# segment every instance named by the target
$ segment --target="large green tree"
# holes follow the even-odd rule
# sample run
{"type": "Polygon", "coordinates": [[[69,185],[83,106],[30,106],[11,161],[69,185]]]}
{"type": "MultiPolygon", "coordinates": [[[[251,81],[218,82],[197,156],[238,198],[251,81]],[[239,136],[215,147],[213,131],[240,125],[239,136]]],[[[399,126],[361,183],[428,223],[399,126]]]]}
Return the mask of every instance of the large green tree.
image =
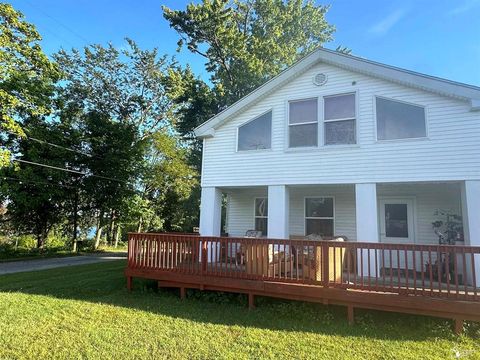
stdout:
{"type": "Polygon", "coordinates": [[[75,135],[70,132],[65,132],[65,128],[54,122],[46,122],[42,119],[36,118],[30,118],[23,122],[24,129],[28,134],[36,139],[48,139],[60,146],[52,147],[42,141],[32,141],[28,138],[17,138],[13,147],[19,161],[15,167],[4,167],[0,172],[4,185],[1,190],[8,200],[4,219],[17,234],[33,234],[37,238],[37,248],[43,248],[49,233],[56,225],[64,224],[73,210],[73,196],[76,190],[75,185],[79,175],[51,168],[52,167],[64,168],[68,165],[71,170],[79,168],[75,165],[82,161],[78,158],[79,154],[65,149],[72,145],[75,135]],[[41,166],[36,164],[44,164],[47,158],[49,167],[41,166]]]}
{"type": "Polygon", "coordinates": [[[164,16],[181,37],[179,45],[185,45],[193,52],[206,58],[206,69],[212,74],[211,80],[220,96],[222,105],[228,105],[245,95],[272,77],[307,53],[326,42],[331,41],[334,27],[328,23],[325,17],[329,7],[317,4],[311,0],[205,0],[198,4],[189,4],[185,10],[173,10],[163,6],[164,16]]]}
{"type": "Polygon", "coordinates": [[[127,49],[118,50],[112,45],[104,46],[96,44],[88,46],[81,50],[74,49],[70,52],[62,50],[54,56],[66,79],[61,85],[61,98],[63,102],[62,108],[64,112],[68,111],[70,116],[76,112],[86,113],[93,111],[106,115],[113,121],[131,124],[136,129],[139,139],[145,139],[157,131],[166,131],[172,128],[170,114],[172,107],[171,100],[167,97],[165,88],[169,69],[176,66],[175,62],[166,56],[160,56],[157,49],[149,50],[141,50],[133,40],[127,39],[127,49]]]}
{"type": "Polygon", "coordinates": [[[10,151],[4,141],[5,133],[15,134],[19,136],[25,136],[21,126],[22,120],[30,116],[46,115],[50,112],[52,104],[53,84],[58,80],[59,74],[55,65],[43,52],[39,44],[41,37],[33,25],[25,21],[24,16],[10,5],[5,3],[0,3],[0,167],[7,165],[10,160],[10,151]]]}
{"type": "Polygon", "coordinates": [[[82,116],[80,120],[80,130],[83,140],[91,155],[84,159],[84,163],[89,172],[80,180],[84,195],[83,202],[86,205],[82,212],[97,217],[97,232],[94,246],[98,247],[102,229],[108,224],[107,233],[110,241],[112,239],[114,230],[119,221],[126,202],[135,195],[135,184],[141,173],[145,141],[138,141],[136,128],[132,124],[119,122],[114,122],[104,114],[92,111],[82,116]]]}
{"type": "Polygon", "coordinates": [[[60,93],[61,106],[60,117],[65,121],[71,121],[81,128],[90,127],[84,138],[85,147],[92,155],[88,168],[94,174],[121,180],[128,183],[127,187],[97,178],[91,178],[91,184],[84,182],[90,191],[93,213],[97,218],[97,233],[95,243],[98,245],[103,228],[107,230],[108,238],[112,238],[116,227],[130,225],[136,220],[138,228],[162,230],[165,204],[167,194],[175,194],[169,208],[174,210],[182,208],[177,204],[186,197],[196,180],[195,169],[186,162],[189,149],[177,132],[175,111],[176,105],[168,95],[169,89],[176,88],[174,74],[181,71],[174,61],[158,54],[157,50],[141,50],[132,40],[128,40],[128,48],[120,52],[112,46],[95,45],[70,52],[62,51],[54,56],[67,80],[61,84],[60,93]]]}

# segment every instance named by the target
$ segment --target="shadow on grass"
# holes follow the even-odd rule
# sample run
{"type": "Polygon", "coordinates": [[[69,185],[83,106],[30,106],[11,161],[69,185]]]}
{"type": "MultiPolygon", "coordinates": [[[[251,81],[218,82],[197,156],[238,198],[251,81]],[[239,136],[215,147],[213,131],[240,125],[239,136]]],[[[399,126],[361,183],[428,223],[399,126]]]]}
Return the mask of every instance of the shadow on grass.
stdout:
{"type": "MultiPolygon", "coordinates": [[[[397,341],[399,340],[422,341],[435,338],[454,339],[450,320],[383,312],[356,310],[355,326],[348,326],[345,307],[331,306],[258,297],[256,310],[247,310],[247,298],[243,295],[221,295],[209,292],[189,291],[187,300],[181,301],[178,297],[178,289],[157,289],[155,282],[135,279],[135,289],[132,293],[127,293],[123,271],[126,264],[124,260],[93,264],[74,266],[27,273],[20,273],[0,276],[0,291],[42,295],[63,299],[69,299],[108,304],[203,323],[240,326],[285,331],[299,331],[341,336],[348,336],[397,341]]],[[[468,328],[469,336],[478,337],[480,332],[476,323],[468,328]]]]}

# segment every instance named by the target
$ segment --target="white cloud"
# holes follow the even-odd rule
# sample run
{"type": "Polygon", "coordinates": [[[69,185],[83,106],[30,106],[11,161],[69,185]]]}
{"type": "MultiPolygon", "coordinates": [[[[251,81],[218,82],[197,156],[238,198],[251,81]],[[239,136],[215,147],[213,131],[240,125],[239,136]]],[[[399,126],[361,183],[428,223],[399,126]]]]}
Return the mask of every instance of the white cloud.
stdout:
{"type": "Polygon", "coordinates": [[[395,24],[397,24],[406,13],[406,9],[397,9],[384,18],[382,20],[375,24],[370,27],[369,32],[370,33],[377,35],[383,35],[387,33],[395,24]]]}
{"type": "Polygon", "coordinates": [[[460,5],[450,10],[448,14],[451,15],[458,15],[466,12],[479,5],[480,5],[480,0],[466,0],[460,5]]]}

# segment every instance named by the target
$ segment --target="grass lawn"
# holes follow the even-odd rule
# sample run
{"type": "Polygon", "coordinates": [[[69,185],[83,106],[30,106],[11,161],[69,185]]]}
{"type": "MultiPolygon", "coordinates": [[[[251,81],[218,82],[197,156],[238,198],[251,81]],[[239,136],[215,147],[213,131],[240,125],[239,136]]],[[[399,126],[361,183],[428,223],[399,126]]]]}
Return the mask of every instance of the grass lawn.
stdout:
{"type": "Polygon", "coordinates": [[[220,296],[216,293],[190,293],[190,297],[184,301],[179,300],[175,290],[155,290],[151,282],[134,281],[135,291],[127,293],[123,276],[124,260],[104,263],[0,276],[0,359],[32,358],[39,359],[59,358],[64,359],[94,358],[98,359],[183,358],[288,358],[347,359],[454,359],[456,351],[462,359],[480,359],[480,331],[478,325],[470,325],[466,334],[458,337],[452,333],[450,320],[357,310],[355,327],[347,325],[345,308],[259,298],[257,309],[249,311],[246,307],[246,299],[241,296],[220,296]]]}

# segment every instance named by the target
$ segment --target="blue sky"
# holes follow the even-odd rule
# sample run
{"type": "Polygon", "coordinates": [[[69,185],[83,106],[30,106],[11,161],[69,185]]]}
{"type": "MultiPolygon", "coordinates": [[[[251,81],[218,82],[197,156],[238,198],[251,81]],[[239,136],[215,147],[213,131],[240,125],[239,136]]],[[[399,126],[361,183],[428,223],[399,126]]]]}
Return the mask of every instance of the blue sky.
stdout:
{"type": "MultiPolygon", "coordinates": [[[[331,8],[327,16],[328,21],[336,26],[335,41],[325,46],[333,49],[340,44],[351,48],[354,54],[376,61],[453,80],[480,86],[480,0],[330,0],[331,8]]],[[[175,55],[182,64],[190,64],[196,73],[204,78],[209,78],[203,67],[203,59],[184,50],[180,53],[176,53],[178,37],[162,17],[161,4],[176,9],[184,9],[188,1],[134,0],[15,0],[10,2],[15,8],[22,11],[30,22],[34,23],[44,38],[43,43],[44,50],[51,54],[62,48],[81,47],[90,43],[111,43],[122,48],[126,36],[135,40],[144,48],[158,47],[160,52],[175,55]]]]}

